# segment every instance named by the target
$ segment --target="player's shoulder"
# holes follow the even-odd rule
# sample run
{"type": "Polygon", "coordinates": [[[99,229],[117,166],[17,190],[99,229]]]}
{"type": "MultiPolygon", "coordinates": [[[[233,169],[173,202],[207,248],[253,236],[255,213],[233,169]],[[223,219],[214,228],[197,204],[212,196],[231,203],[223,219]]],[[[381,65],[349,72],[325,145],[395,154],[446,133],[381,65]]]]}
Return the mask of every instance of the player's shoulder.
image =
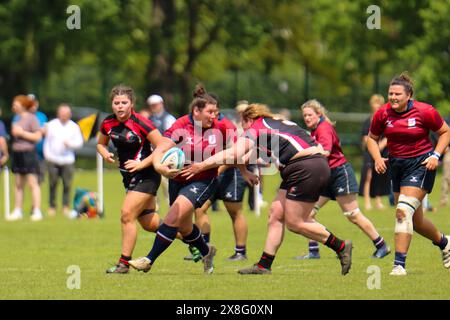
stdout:
{"type": "Polygon", "coordinates": [[[432,105],[427,103],[414,100],[413,103],[414,106],[418,111],[423,113],[423,112],[427,113],[436,111],[435,107],[432,105]]]}

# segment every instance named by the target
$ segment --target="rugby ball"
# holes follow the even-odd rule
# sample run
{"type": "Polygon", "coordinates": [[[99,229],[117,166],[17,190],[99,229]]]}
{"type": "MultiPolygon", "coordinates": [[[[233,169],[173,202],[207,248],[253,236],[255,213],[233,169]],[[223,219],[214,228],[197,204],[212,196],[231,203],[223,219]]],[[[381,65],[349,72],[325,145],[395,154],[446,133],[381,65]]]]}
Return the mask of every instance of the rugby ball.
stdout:
{"type": "Polygon", "coordinates": [[[170,168],[173,169],[181,170],[183,167],[185,163],[185,157],[184,153],[180,148],[174,147],[165,152],[161,160],[161,164],[166,165],[170,168]]]}

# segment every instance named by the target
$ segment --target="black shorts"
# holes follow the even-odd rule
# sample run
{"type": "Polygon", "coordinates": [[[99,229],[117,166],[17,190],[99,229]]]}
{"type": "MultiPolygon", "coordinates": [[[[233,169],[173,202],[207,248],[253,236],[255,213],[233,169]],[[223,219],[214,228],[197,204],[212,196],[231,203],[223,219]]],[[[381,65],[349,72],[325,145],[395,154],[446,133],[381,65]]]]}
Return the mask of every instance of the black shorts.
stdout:
{"type": "Polygon", "coordinates": [[[149,194],[156,196],[159,186],[161,182],[161,175],[155,171],[153,167],[150,167],[136,173],[132,173],[121,171],[123,179],[123,184],[127,192],[132,191],[144,193],[149,194]]]}
{"type": "Polygon", "coordinates": [[[355,174],[353,168],[348,162],[340,166],[332,169],[331,169],[329,182],[327,186],[324,190],[321,195],[335,200],[337,196],[342,196],[354,193],[358,193],[359,189],[355,174]]]}
{"type": "Polygon", "coordinates": [[[326,186],[330,175],[330,171],[327,159],[319,154],[310,156],[294,159],[285,166],[280,173],[282,178],[282,182],[280,186],[280,190],[287,190],[286,198],[292,200],[306,202],[316,202],[319,198],[321,193],[326,186]]]}
{"type": "Polygon", "coordinates": [[[209,179],[194,181],[183,183],[173,180],[169,180],[169,195],[170,205],[172,205],[175,201],[178,196],[181,195],[185,196],[193,205],[195,209],[202,207],[205,202],[216,192],[217,185],[217,178],[209,179]]]}
{"type": "Polygon", "coordinates": [[[410,186],[420,188],[424,190],[428,193],[432,191],[436,175],[436,170],[427,170],[425,166],[421,164],[425,159],[432,155],[432,151],[420,156],[412,158],[390,158],[389,161],[391,168],[393,192],[400,192],[400,188],[404,186],[410,186]]]}
{"type": "Polygon", "coordinates": [[[23,174],[21,175],[30,174],[39,174],[39,162],[37,153],[34,149],[33,151],[18,152],[14,151],[12,153],[12,172],[15,174],[23,174]]]}
{"type": "Polygon", "coordinates": [[[239,169],[235,167],[231,167],[221,174],[218,178],[218,187],[215,192],[210,199],[212,203],[213,202],[219,199],[228,202],[242,202],[244,195],[245,190],[247,185],[239,169]]]}

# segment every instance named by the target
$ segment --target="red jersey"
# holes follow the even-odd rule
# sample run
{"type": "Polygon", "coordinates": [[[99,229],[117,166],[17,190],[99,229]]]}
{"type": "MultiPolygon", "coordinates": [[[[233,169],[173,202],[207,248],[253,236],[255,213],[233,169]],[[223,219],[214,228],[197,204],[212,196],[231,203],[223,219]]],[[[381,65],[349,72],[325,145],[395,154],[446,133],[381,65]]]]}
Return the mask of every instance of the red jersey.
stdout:
{"type": "Polygon", "coordinates": [[[278,158],[280,163],[286,165],[292,157],[300,151],[317,145],[308,132],[293,122],[284,120],[278,120],[270,118],[258,118],[253,123],[251,127],[244,132],[246,137],[255,141],[257,147],[263,151],[269,151],[274,157],[278,158]]]}
{"type": "Polygon", "coordinates": [[[433,146],[429,136],[429,130],[437,131],[442,127],[444,120],[433,106],[428,104],[412,100],[410,100],[406,111],[399,113],[393,110],[390,103],[383,105],[375,114],[372,120],[370,131],[373,135],[378,136],[384,133],[388,141],[387,145],[390,156],[397,158],[409,158],[422,155],[433,150],[433,146]]]}
{"type": "MultiPolygon", "coordinates": [[[[225,139],[226,135],[226,131],[225,126],[215,119],[211,128],[206,129],[194,124],[194,121],[191,114],[179,118],[175,122],[169,129],[165,131],[164,136],[170,139],[176,143],[178,147],[182,149],[185,155],[187,165],[191,163],[199,163],[212,156],[216,153],[223,150],[226,143],[225,139]]],[[[217,176],[218,168],[214,168],[201,172],[190,179],[189,181],[196,180],[211,179],[217,176]]],[[[180,182],[186,182],[185,178],[178,176],[173,180],[180,182]]]]}
{"type": "Polygon", "coordinates": [[[318,125],[315,129],[311,131],[311,135],[317,142],[321,144],[325,151],[331,152],[328,158],[328,164],[331,169],[341,166],[347,162],[342,150],[339,138],[335,129],[330,123],[323,118],[321,118],[318,125]]]}
{"type": "Polygon", "coordinates": [[[222,125],[224,130],[226,130],[225,142],[227,146],[227,149],[231,144],[236,142],[238,137],[238,134],[237,129],[233,122],[220,113],[217,119],[217,122],[221,125],[222,125]]]}
{"type": "Polygon", "coordinates": [[[113,144],[117,150],[119,161],[119,167],[122,171],[126,171],[123,164],[128,160],[142,160],[151,154],[151,144],[147,139],[147,135],[156,128],[151,121],[132,110],[131,117],[124,122],[119,121],[114,114],[112,114],[105,118],[101,124],[100,131],[104,136],[109,136],[113,144]]]}

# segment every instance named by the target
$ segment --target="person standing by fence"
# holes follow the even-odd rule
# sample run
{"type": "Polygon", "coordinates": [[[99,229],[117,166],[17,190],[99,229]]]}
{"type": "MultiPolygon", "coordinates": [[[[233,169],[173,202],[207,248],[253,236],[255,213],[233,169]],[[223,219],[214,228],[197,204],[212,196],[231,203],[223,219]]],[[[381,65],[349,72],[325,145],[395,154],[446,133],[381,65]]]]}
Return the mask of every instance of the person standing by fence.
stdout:
{"type": "Polygon", "coordinates": [[[69,104],[60,104],[57,110],[57,118],[48,122],[45,128],[46,137],[44,141],[43,151],[46,162],[49,175],[49,204],[48,215],[53,217],[56,213],[56,192],[58,181],[61,177],[63,185],[63,194],[62,198],[63,210],[64,215],[68,216],[70,212],[70,196],[74,170],[75,156],[74,150],[81,148],[83,144],[83,139],[80,128],[75,122],[71,120],[72,114],[69,104]]]}

